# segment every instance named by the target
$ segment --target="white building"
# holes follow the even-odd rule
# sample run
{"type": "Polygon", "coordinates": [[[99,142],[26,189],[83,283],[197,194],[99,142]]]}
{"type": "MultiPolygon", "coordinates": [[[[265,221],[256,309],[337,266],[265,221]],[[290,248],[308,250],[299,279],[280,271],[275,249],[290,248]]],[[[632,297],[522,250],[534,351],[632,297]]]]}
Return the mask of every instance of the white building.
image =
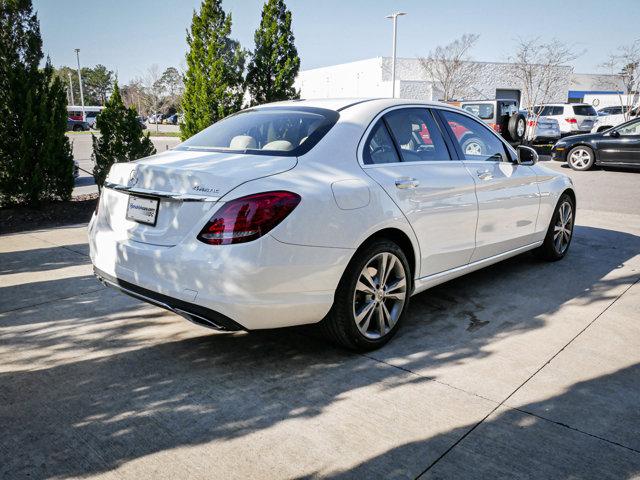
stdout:
{"type": "MultiPolygon", "coordinates": [[[[300,90],[302,98],[388,97],[392,95],[391,75],[392,61],[391,57],[378,57],[359,61],[301,71],[296,81],[296,87],[300,90]]],[[[515,74],[514,64],[495,62],[475,62],[478,68],[477,81],[463,97],[470,99],[512,98],[520,100],[522,86],[515,74]]],[[[436,100],[441,98],[441,93],[432,79],[427,78],[427,74],[417,58],[397,58],[396,63],[396,95],[402,98],[409,98],[425,100],[436,100]]],[[[610,76],[593,74],[574,74],[571,66],[558,67],[566,81],[552,98],[547,100],[551,102],[581,101],[585,93],[612,91],[610,87],[602,87],[611,84],[610,76]]]]}

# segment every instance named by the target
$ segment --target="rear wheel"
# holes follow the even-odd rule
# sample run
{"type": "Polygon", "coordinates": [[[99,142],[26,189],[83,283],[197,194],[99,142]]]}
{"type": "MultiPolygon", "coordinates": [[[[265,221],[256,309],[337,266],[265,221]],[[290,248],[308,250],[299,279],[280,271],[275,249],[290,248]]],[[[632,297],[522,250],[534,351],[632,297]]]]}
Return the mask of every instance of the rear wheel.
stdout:
{"type": "Polygon", "coordinates": [[[74,125],[73,127],[73,131],[74,131],[78,132],[83,130],[81,125],[74,125]]]}
{"type": "Polygon", "coordinates": [[[578,146],[570,150],[567,157],[567,161],[569,165],[573,170],[580,171],[584,171],[588,170],[594,165],[595,157],[592,149],[586,146],[578,146]]]}
{"type": "Polygon", "coordinates": [[[547,231],[544,242],[535,252],[540,258],[550,261],[556,261],[562,259],[568,251],[572,238],[574,228],[575,214],[575,203],[569,194],[564,193],[559,200],[547,231]]]}
{"type": "Polygon", "coordinates": [[[332,308],[321,324],[324,334],[332,341],[351,350],[364,351],[376,349],[387,343],[396,333],[408,307],[411,284],[410,270],[406,257],[400,247],[392,241],[381,239],[374,241],[362,249],[349,264],[338,286],[332,308]]]}

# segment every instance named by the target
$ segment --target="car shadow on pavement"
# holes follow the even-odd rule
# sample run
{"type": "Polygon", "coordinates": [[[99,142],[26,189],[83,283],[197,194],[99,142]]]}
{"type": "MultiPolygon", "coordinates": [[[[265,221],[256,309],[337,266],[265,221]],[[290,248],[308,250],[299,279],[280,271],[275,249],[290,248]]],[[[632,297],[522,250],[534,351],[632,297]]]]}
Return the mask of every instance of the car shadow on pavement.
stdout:
{"type": "MultiPolygon", "coordinates": [[[[6,352],[36,352],[31,367],[11,370],[7,364],[0,372],[0,477],[14,478],[22,476],[67,478],[108,471],[135,459],[181,447],[237,439],[300,418],[315,418],[362,388],[396,389],[411,384],[423,384],[439,377],[441,369],[493,356],[492,341],[535,331],[556,320],[552,315],[568,302],[577,301],[582,305],[614,299],[612,291],[637,279],[638,273],[622,273],[621,266],[640,251],[640,238],[634,235],[589,227],[576,227],[576,236],[568,257],[563,262],[541,263],[528,253],[414,296],[410,313],[397,338],[383,349],[363,356],[337,349],[299,329],[230,334],[212,334],[177,340],[169,336],[163,339],[164,326],[177,320],[151,307],[146,307],[107,289],[67,299],[65,304],[49,312],[52,321],[31,325],[26,333],[11,334],[12,327],[29,325],[28,318],[37,318],[37,311],[15,312],[0,317],[0,347],[6,352]],[[100,355],[89,358],[79,355],[57,359],[57,346],[70,350],[85,346],[91,352],[100,355]],[[84,321],[95,325],[86,340],[69,326],[84,321]],[[141,330],[152,328],[156,344],[147,337],[137,337],[141,330]],[[119,322],[106,317],[116,312],[119,322]]],[[[409,461],[402,456],[433,450],[432,444],[441,449],[444,434],[389,451],[384,465],[374,459],[343,475],[359,478],[387,476],[409,461]]],[[[413,455],[411,470],[419,472],[427,466],[424,457],[413,455]]],[[[460,438],[472,425],[448,432],[446,439],[460,438]]],[[[511,422],[508,412],[495,425],[511,422]]],[[[496,371],[491,374],[500,377],[504,372],[496,371]]]]}
{"type": "Polygon", "coordinates": [[[296,478],[300,480],[323,479],[401,478],[440,479],[487,478],[496,479],[533,478],[576,479],[619,479],[636,478],[640,473],[640,438],[636,435],[640,420],[637,398],[637,383],[640,376],[640,364],[636,364],[612,373],[574,384],[562,394],[514,408],[500,407],[481,423],[470,424],[441,434],[399,446],[369,459],[348,470],[333,472],[315,472],[296,478]],[[442,437],[454,436],[458,442],[455,448],[442,449],[442,437]],[[410,468],[411,458],[429,458],[420,469],[410,468]],[[611,391],[619,392],[617,405],[611,405],[611,391]],[[570,414],[563,417],[565,423],[554,419],[560,411],[570,414]]]}

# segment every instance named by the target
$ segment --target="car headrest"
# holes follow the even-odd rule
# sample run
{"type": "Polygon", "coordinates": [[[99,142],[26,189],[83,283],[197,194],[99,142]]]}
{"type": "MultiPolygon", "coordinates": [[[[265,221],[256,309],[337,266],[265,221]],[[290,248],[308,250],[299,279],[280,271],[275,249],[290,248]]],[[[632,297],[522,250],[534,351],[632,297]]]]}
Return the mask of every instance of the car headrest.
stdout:
{"type": "Polygon", "coordinates": [[[266,144],[261,148],[264,150],[272,150],[286,151],[294,149],[292,143],[286,140],[276,140],[266,144]]]}
{"type": "Polygon", "coordinates": [[[232,138],[229,145],[229,148],[235,150],[239,150],[252,149],[256,148],[257,144],[255,139],[251,136],[245,135],[239,135],[232,138]]]}

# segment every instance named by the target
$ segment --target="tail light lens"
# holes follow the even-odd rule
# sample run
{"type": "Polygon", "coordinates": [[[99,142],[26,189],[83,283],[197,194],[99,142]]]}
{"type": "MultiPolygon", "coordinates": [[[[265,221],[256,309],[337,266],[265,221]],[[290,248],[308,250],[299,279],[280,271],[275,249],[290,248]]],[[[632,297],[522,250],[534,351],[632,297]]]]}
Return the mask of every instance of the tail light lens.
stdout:
{"type": "Polygon", "coordinates": [[[216,212],[197,237],[200,241],[212,245],[221,245],[242,243],[254,240],[266,234],[284,220],[295,208],[299,204],[301,197],[294,193],[286,191],[273,191],[243,197],[227,202],[216,212]]]}
{"type": "Polygon", "coordinates": [[[491,122],[490,126],[495,132],[500,133],[502,129],[500,124],[492,123],[491,122]]]}
{"type": "Polygon", "coordinates": [[[577,119],[575,118],[565,118],[565,121],[571,124],[575,124],[577,123],[577,119]]]}

